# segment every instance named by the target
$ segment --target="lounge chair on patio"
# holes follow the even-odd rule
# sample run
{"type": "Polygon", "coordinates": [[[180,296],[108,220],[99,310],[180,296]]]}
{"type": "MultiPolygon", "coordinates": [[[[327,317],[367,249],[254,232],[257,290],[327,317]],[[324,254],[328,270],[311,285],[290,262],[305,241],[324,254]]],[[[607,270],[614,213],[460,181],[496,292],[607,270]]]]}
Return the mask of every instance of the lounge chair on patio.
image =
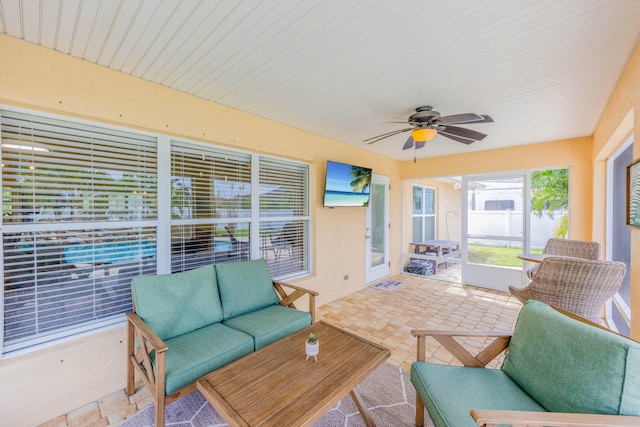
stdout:
{"type": "Polygon", "coordinates": [[[544,259],[530,284],[521,289],[510,286],[509,291],[523,303],[530,299],[535,299],[568,311],[595,323],[600,323],[600,317],[601,309],[608,299],[612,297],[619,288],[625,275],[626,267],[624,263],[613,261],[600,261],[564,258],[560,257],[550,257],[544,259]]]}
{"type": "MultiPolygon", "coordinates": [[[[600,247],[599,243],[591,241],[569,240],[567,239],[551,238],[547,242],[543,250],[543,254],[548,255],[556,255],[594,260],[598,260],[600,255],[600,247]]],[[[527,271],[527,275],[532,280],[540,266],[536,265],[528,270],[527,271]]]]}
{"type": "Polygon", "coordinates": [[[237,238],[229,227],[230,226],[225,226],[225,230],[226,230],[232,244],[232,253],[240,257],[238,260],[249,260],[250,246],[250,242],[246,241],[242,241],[237,238]]]}

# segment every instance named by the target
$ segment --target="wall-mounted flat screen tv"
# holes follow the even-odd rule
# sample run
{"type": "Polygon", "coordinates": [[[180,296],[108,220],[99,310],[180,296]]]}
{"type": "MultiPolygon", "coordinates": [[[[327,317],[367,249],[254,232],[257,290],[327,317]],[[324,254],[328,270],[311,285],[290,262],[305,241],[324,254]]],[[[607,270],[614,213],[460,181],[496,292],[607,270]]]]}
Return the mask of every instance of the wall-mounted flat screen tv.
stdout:
{"type": "Polygon", "coordinates": [[[328,160],[327,164],[324,199],[324,207],[361,207],[368,206],[370,196],[370,192],[372,169],[328,160]]]}

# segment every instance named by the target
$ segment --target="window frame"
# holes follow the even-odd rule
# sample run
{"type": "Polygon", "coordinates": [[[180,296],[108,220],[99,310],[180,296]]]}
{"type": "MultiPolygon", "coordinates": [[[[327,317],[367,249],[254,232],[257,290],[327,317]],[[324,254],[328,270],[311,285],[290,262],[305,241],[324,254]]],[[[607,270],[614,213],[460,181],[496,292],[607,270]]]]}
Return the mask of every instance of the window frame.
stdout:
{"type": "Polygon", "coordinates": [[[413,183],[411,187],[412,201],[412,233],[411,231],[412,241],[423,241],[432,240],[424,238],[427,234],[426,232],[427,218],[433,218],[433,230],[432,228],[433,239],[437,238],[437,190],[435,187],[426,185],[413,183]],[[426,210],[425,198],[427,190],[433,192],[433,213],[430,214],[425,212],[426,210]],[[415,189],[420,189],[422,194],[420,210],[420,213],[416,213],[414,195],[415,189]],[[418,217],[420,220],[421,228],[420,239],[418,240],[414,239],[415,233],[413,224],[418,217]]]}

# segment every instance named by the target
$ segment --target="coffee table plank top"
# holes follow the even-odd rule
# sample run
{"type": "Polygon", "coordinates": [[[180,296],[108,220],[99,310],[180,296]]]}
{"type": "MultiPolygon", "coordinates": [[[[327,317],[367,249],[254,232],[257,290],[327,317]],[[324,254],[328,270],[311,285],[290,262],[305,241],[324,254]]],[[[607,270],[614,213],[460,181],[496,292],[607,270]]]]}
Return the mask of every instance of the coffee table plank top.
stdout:
{"type": "Polygon", "coordinates": [[[322,322],[317,322],[309,327],[272,344],[209,374],[197,382],[198,388],[223,418],[232,425],[244,426],[307,425],[311,426],[389,357],[390,351],[383,347],[322,322]],[[310,332],[315,332],[321,345],[317,363],[312,357],[306,360],[305,341],[310,332]]]}

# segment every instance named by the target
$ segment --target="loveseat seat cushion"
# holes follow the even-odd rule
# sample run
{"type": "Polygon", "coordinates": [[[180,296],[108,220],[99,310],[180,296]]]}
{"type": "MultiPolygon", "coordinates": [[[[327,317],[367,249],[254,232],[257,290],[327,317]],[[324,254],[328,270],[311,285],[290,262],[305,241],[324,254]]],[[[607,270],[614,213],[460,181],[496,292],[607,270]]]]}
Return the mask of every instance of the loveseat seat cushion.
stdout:
{"type": "Polygon", "coordinates": [[[275,304],[265,308],[226,320],[223,323],[228,326],[245,332],[254,338],[255,351],[286,336],[305,328],[311,324],[311,317],[310,313],[275,304]]]}
{"type": "Polygon", "coordinates": [[[220,323],[216,323],[177,337],[165,341],[169,349],[166,354],[166,379],[165,390],[167,395],[175,392],[187,385],[194,383],[197,379],[253,351],[253,338],[243,332],[227,327],[220,323]]]}
{"type": "Polygon", "coordinates": [[[640,344],[626,338],[569,317],[538,301],[529,300],[523,307],[519,315],[502,369],[523,389],[550,412],[568,412],[628,415],[640,415],[640,344]]]}
{"type": "Polygon", "coordinates": [[[262,259],[256,260],[216,264],[217,281],[219,288],[223,310],[224,319],[228,319],[272,305],[278,302],[279,298],[275,290],[268,270],[266,261],[262,259]]]}
{"type": "Polygon", "coordinates": [[[222,307],[218,290],[214,265],[210,265],[179,273],[158,275],[137,276],[132,281],[132,294],[137,315],[163,340],[169,339],[203,327],[222,320],[222,307]]]}
{"type": "Polygon", "coordinates": [[[410,373],[410,379],[436,427],[478,427],[470,415],[470,409],[514,410],[544,412],[544,408],[537,403],[502,371],[498,369],[478,368],[444,365],[425,362],[413,362],[410,373]]]}

